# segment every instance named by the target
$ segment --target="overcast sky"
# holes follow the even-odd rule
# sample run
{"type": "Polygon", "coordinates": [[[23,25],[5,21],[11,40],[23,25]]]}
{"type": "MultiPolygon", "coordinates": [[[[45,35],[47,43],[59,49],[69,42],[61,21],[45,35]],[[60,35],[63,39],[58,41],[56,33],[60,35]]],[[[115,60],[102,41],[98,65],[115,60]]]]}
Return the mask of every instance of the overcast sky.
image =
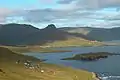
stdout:
{"type": "Polygon", "coordinates": [[[95,27],[102,27],[107,28],[116,27],[120,27],[120,0],[1,0],[0,3],[0,23],[20,23],[31,24],[39,28],[43,28],[47,26],[49,24],[53,23],[58,27],[82,27],[86,26],[95,27]]]}

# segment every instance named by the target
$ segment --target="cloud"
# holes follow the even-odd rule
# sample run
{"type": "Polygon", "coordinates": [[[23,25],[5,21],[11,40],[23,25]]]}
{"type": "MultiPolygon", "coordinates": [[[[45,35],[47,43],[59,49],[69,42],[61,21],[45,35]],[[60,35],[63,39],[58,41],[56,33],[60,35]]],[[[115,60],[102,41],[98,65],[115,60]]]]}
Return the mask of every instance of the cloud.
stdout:
{"type": "Polygon", "coordinates": [[[13,11],[9,9],[5,8],[0,8],[0,23],[5,23],[7,16],[11,14],[13,11]]]}
{"type": "Polygon", "coordinates": [[[58,3],[61,4],[69,4],[73,1],[75,0],[59,0],[58,3]]]}
{"type": "Polygon", "coordinates": [[[15,19],[17,16],[20,20],[20,18],[24,19],[25,22],[37,23],[48,22],[55,22],[57,20],[58,21],[59,19],[59,21],[63,20],[67,20],[70,21],[71,19],[71,21],[75,19],[76,20],[77,19],[81,19],[79,18],[85,17],[93,14],[92,13],[91,11],[81,11],[73,10],[69,10],[65,11],[67,10],[63,10],[49,9],[37,9],[35,10],[29,10],[23,11],[23,14],[22,11],[19,15],[18,13],[12,16],[9,16],[15,19]]]}
{"type": "Polygon", "coordinates": [[[0,11],[0,22],[8,22],[6,23],[12,22],[23,23],[27,23],[32,24],[38,27],[42,26],[43,27],[47,26],[47,24],[49,24],[53,23],[59,26],[60,27],[70,27],[79,26],[77,27],[84,26],[101,27],[113,27],[120,26],[119,22],[120,20],[120,13],[118,7],[118,6],[120,3],[120,1],[118,0],[84,0],[60,0],[57,2],[59,5],[59,7],[50,8],[42,9],[38,9],[24,10],[12,11],[8,9],[2,9],[6,11],[3,12],[1,8],[0,11]]]}
{"type": "Polygon", "coordinates": [[[120,24],[117,22],[120,21],[120,13],[115,10],[110,8],[106,9],[96,10],[88,10],[78,9],[72,10],[68,10],[54,9],[50,8],[48,9],[42,9],[30,10],[26,10],[20,11],[17,13],[13,15],[8,17],[7,20],[7,22],[14,22],[27,23],[34,24],[36,26],[40,27],[40,25],[43,27],[47,26],[47,24],[49,24],[53,23],[59,26],[60,27],[67,27],[67,26],[71,27],[78,26],[78,27],[83,26],[81,27],[85,26],[100,27],[111,27],[120,26],[120,24]],[[114,11],[111,11],[112,10],[114,11]]]}
{"type": "Polygon", "coordinates": [[[78,6],[76,7],[81,7],[85,9],[85,8],[88,9],[97,9],[111,7],[116,7],[120,6],[120,0],[60,0],[56,3],[61,4],[70,4],[74,2],[77,2],[74,4],[78,6]]]}
{"type": "Polygon", "coordinates": [[[52,0],[40,0],[41,2],[46,3],[52,3],[54,1],[52,0]]]}

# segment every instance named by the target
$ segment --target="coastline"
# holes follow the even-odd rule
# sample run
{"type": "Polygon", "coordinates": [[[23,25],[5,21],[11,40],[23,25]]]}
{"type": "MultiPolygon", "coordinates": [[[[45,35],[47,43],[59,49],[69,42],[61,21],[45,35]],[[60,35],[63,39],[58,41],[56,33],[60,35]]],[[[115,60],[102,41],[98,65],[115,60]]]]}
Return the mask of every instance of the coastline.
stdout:
{"type": "Polygon", "coordinates": [[[21,55],[23,54],[18,54],[12,51],[7,48],[0,47],[0,71],[1,69],[0,74],[0,79],[7,80],[35,80],[50,80],[48,79],[55,80],[73,80],[71,79],[79,80],[77,79],[84,80],[93,80],[92,75],[92,73],[84,70],[79,69],[78,71],[78,69],[74,69],[70,67],[60,66],[52,64],[50,64],[42,62],[38,59],[31,56],[21,55]],[[27,68],[25,67],[24,63],[27,59],[28,60],[34,63],[34,64],[38,64],[40,65],[40,69],[36,70],[36,68],[29,68],[31,67],[27,68]],[[42,74],[39,70],[41,69],[45,71],[42,74]],[[16,60],[17,61],[20,60],[20,63],[18,64],[16,64],[16,60]],[[6,75],[8,76],[3,76],[6,75]]]}
{"type": "Polygon", "coordinates": [[[93,72],[92,73],[92,78],[95,80],[103,80],[101,79],[100,78],[97,73],[93,72]]]}

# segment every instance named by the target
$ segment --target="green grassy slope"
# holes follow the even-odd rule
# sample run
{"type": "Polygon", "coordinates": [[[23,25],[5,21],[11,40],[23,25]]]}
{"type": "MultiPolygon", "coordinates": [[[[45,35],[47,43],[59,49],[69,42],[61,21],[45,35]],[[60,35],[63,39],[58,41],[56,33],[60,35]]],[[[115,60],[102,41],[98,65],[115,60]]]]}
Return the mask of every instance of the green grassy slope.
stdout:
{"type": "Polygon", "coordinates": [[[93,80],[92,75],[93,77],[92,73],[86,71],[80,70],[70,68],[55,66],[57,65],[48,64],[41,62],[37,59],[32,57],[20,55],[21,54],[17,54],[9,50],[10,49],[0,47],[0,80],[93,80]],[[23,64],[24,59],[25,60],[29,60],[34,61],[34,63],[40,64],[40,66],[44,71],[44,73],[39,72],[33,69],[26,69],[23,64]],[[21,60],[20,64],[16,64],[16,62],[19,58],[21,60]]]}
{"type": "Polygon", "coordinates": [[[75,37],[71,37],[73,38],[70,38],[66,40],[61,41],[57,41],[45,44],[44,46],[55,47],[73,47],[71,46],[75,47],[84,46],[82,47],[87,46],[98,46],[105,45],[101,42],[96,42],[98,41],[94,42],[96,41],[91,41],[80,38],[75,37]]]}
{"type": "Polygon", "coordinates": [[[86,35],[86,36],[95,40],[104,41],[120,40],[119,33],[120,35],[120,27],[110,28],[101,28],[87,27],[65,27],[61,28],[58,29],[71,33],[78,33],[86,35]]]}
{"type": "Polygon", "coordinates": [[[64,27],[62,28],[58,28],[61,30],[66,31],[70,33],[80,33],[86,35],[91,31],[92,31],[93,28],[87,27],[64,27]]]}
{"type": "Polygon", "coordinates": [[[44,47],[40,46],[20,46],[22,47],[18,46],[2,46],[0,47],[4,47],[9,49],[15,52],[19,53],[23,53],[34,52],[39,52],[37,53],[41,52],[44,53],[48,53],[61,52],[72,52],[69,50],[58,50],[44,47]]]}

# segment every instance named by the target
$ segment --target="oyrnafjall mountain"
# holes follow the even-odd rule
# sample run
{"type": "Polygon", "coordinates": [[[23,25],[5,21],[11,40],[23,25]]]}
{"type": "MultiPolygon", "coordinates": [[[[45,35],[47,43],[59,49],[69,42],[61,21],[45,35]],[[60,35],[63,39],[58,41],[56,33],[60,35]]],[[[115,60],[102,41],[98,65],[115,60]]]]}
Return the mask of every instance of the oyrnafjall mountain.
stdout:
{"type": "MultiPolygon", "coordinates": [[[[71,46],[82,45],[86,46],[92,45],[94,44],[89,42],[91,41],[89,40],[93,40],[93,38],[87,36],[81,33],[70,33],[64,30],[59,29],[53,24],[48,25],[46,28],[40,29],[37,28],[31,25],[25,24],[16,24],[13,23],[9,24],[5,24],[0,26],[0,44],[3,45],[38,45],[55,46],[71,46]]],[[[100,43],[97,42],[95,43],[94,43],[95,45],[100,43]]]]}

